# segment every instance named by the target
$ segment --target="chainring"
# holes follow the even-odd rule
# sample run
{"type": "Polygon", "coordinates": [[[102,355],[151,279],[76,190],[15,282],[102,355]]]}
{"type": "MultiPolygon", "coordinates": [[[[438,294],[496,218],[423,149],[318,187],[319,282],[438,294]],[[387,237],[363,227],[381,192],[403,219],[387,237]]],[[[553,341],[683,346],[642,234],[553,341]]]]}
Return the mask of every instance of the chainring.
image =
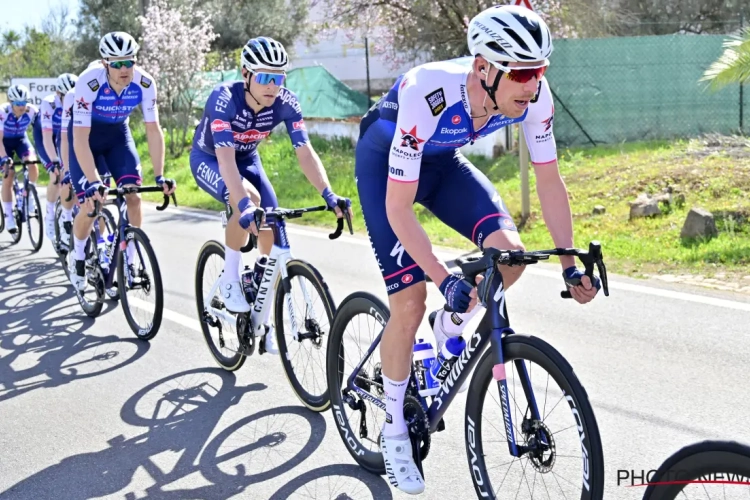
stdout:
{"type": "Polygon", "coordinates": [[[420,401],[411,394],[406,394],[404,401],[404,418],[406,422],[409,434],[415,436],[420,444],[420,455],[423,461],[426,458],[430,449],[431,439],[429,432],[429,424],[426,412],[420,401]]]}

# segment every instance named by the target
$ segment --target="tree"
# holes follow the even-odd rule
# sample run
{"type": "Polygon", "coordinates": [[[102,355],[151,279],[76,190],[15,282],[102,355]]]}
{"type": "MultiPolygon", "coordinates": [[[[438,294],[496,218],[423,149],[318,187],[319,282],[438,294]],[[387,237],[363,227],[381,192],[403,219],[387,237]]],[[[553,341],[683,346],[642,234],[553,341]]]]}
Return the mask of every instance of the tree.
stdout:
{"type": "Polygon", "coordinates": [[[177,8],[170,8],[164,0],[150,0],[146,15],[140,17],[139,21],[143,28],[141,57],[142,63],[156,80],[158,90],[157,95],[162,124],[169,130],[169,152],[177,157],[184,149],[188,130],[192,125],[192,110],[194,98],[190,88],[199,84],[199,73],[204,67],[206,54],[210,51],[211,42],[219,36],[214,32],[208,15],[187,3],[177,8]]]}
{"type": "Polygon", "coordinates": [[[619,13],[619,21],[609,26],[612,35],[657,35],[679,33],[728,33],[737,28],[742,14],[746,17],[750,16],[750,4],[745,0],[616,0],[610,8],[619,13]]]}
{"type": "Polygon", "coordinates": [[[76,51],[78,56],[87,63],[99,57],[98,46],[100,40],[103,35],[112,31],[126,31],[139,41],[142,31],[138,16],[145,13],[141,0],[80,0],[80,11],[77,23],[78,33],[78,44],[76,51]]]}
{"type": "Polygon", "coordinates": [[[699,80],[709,82],[710,88],[717,90],[727,85],[740,83],[743,84],[750,81],[750,28],[745,28],[740,34],[733,35],[726,40],[723,45],[725,50],[719,58],[705,71],[703,77],[699,80]]]}

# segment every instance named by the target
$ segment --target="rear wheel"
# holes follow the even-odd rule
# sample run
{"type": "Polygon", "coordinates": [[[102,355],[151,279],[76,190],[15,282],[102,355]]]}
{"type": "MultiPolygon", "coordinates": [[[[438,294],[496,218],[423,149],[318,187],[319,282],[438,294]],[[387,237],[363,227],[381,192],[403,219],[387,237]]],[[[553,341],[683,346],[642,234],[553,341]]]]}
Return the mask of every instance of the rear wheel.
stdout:
{"type": "Polygon", "coordinates": [[[27,222],[29,238],[31,242],[33,251],[37,252],[42,248],[44,234],[42,210],[40,204],[38,194],[36,188],[33,184],[29,184],[27,195],[25,199],[26,222],[27,222]]]}
{"type": "Polygon", "coordinates": [[[11,237],[13,244],[17,244],[20,240],[22,236],[23,230],[23,223],[22,214],[17,210],[18,205],[17,202],[14,202],[13,207],[13,216],[15,220],[16,224],[16,231],[13,233],[11,233],[11,237]]]}
{"type": "MultiPolygon", "coordinates": [[[[87,282],[87,287],[83,292],[73,289],[83,310],[86,315],[93,318],[97,317],[101,312],[103,306],[104,296],[104,279],[96,252],[96,238],[93,233],[86,241],[85,250],[85,274],[87,282]]],[[[75,263],[74,252],[71,251],[66,254],[65,265],[71,272],[75,272],[75,263]]],[[[69,248],[74,248],[74,234],[72,230],[69,239],[69,248]]]]}
{"type": "Polygon", "coordinates": [[[238,370],[245,362],[246,356],[238,351],[240,347],[236,331],[236,322],[230,323],[222,317],[212,314],[209,307],[222,311],[226,311],[218,289],[211,297],[207,295],[220,278],[224,265],[225,252],[222,244],[213,240],[205,243],[199,253],[195,275],[195,294],[198,317],[204,338],[211,354],[219,366],[228,371],[238,370]]]}
{"type": "Polygon", "coordinates": [[[287,273],[290,292],[286,293],[282,283],[277,284],[275,299],[275,321],[276,337],[281,361],[288,379],[297,396],[309,409],[319,412],[325,411],[330,406],[330,399],[326,377],[326,358],[328,338],[335,311],[335,305],[327,285],[318,271],[310,264],[301,260],[292,260],[287,263],[287,273]],[[298,339],[294,340],[292,314],[298,335],[298,339]]]}

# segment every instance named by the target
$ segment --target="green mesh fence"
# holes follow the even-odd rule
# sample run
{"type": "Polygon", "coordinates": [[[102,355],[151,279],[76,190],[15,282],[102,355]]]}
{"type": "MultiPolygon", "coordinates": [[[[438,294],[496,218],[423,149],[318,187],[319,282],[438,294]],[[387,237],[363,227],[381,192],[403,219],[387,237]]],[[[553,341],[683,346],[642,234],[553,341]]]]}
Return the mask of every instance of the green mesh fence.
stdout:
{"type": "Polygon", "coordinates": [[[709,132],[736,133],[740,130],[741,112],[744,132],[750,130],[750,89],[746,84],[741,105],[739,84],[715,92],[706,88],[706,82],[698,82],[704,71],[723,51],[724,35],[667,35],[592,39],[563,39],[554,41],[555,46],[547,76],[555,100],[555,137],[559,145],[576,145],[591,144],[590,138],[597,143],[603,143],[694,136],[709,132]]]}

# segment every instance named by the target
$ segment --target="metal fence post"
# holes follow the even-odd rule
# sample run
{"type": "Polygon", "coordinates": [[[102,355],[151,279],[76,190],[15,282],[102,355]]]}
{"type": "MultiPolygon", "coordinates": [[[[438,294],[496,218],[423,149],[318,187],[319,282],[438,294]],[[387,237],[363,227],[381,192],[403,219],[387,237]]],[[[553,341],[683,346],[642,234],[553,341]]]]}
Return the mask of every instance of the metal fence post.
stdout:
{"type": "Polygon", "coordinates": [[[521,123],[518,126],[519,140],[518,139],[519,148],[520,170],[521,190],[522,212],[521,217],[521,224],[524,224],[530,215],[530,197],[529,174],[529,153],[521,123]]]}

